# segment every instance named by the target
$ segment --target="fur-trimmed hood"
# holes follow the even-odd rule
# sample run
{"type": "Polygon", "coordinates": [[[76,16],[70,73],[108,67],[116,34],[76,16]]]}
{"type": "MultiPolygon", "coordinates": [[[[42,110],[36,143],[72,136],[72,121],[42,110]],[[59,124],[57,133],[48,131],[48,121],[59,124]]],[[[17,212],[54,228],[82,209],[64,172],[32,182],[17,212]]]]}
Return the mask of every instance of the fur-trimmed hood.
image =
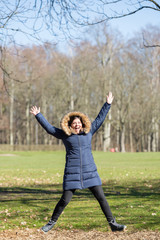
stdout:
{"type": "Polygon", "coordinates": [[[83,132],[87,133],[86,134],[90,132],[91,126],[91,122],[88,117],[88,116],[80,112],[70,112],[68,113],[62,118],[61,122],[61,126],[62,130],[66,133],[66,135],[70,136],[72,133],[76,133],[74,131],[69,125],[70,118],[74,116],[78,116],[82,119],[83,131],[83,132]]]}

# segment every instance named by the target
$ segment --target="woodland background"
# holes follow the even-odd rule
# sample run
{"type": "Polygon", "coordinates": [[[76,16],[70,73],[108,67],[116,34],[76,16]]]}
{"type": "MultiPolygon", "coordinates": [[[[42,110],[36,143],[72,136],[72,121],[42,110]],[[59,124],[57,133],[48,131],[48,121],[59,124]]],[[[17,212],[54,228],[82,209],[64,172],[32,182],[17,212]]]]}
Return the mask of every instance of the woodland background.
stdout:
{"type": "MultiPolygon", "coordinates": [[[[120,152],[133,151],[160,151],[160,121],[159,117],[160,109],[160,47],[145,47],[141,39],[140,32],[128,40],[124,39],[120,32],[112,29],[106,24],[101,24],[101,27],[92,26],[88,30],[89,38],[85,40],[80,40],[76,43],[61,51],[53,44],[48,42],[38,45],[9,47],[0,47],[0,60],[1,64],[0,77],[0,144],[14,146],[27,146],[28,150],[32,146],[38,146],[47,145],[54,149],[54,146],[62,146],[61,142],[46,133],[38,124],[34,118],[29,112],[32,105],[36,105],[41,107],[41,111],[50,123],[57,127],[61,127],[59,123],[65,113],[76,110],[84,112],[90,117],[91,121],[96,117],[106,99],[107,92],[112,91],[114,96],[113,104],[104,124],[96,134],[93,139],[93,149],[107,151],[113,149],[120,152]]],[[[156,42],[160,37],[160,28],[152,26],[143,30],[152,42],[156,42]]]]}

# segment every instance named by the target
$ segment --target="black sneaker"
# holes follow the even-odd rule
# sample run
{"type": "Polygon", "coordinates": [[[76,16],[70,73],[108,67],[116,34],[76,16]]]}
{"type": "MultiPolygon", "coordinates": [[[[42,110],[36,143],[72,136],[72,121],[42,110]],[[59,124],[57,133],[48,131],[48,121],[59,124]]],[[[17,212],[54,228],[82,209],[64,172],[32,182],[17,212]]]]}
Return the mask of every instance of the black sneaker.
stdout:
{"type": "Polygon", "coordinates": [[[49,221],[46,225],[41,228],[41,229],[43,232],[47,232],[53,228],[53,226],[57,223],[55,221],[51,220],[49,220],[49,221]]]}
{"type": "Polygon", "coordinates": [[[121,225],[116,222],[115,218],[109,222],[109,224],[111,228],[111,229],[113,232],[118,231],[124,231],[127,227],[125,225],[121,225]]]}

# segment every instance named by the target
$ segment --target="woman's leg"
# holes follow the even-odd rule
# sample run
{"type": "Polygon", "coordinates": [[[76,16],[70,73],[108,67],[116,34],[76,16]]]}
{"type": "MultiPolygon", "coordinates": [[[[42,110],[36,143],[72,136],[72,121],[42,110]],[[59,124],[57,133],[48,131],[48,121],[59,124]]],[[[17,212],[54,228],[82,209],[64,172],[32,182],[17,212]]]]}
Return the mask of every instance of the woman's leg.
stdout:
{"type": "Polygon", "coordinates": [[[63,211],[68,204],[70,202],[75,191],[75,189],[71,189],[73,190],[65,190],[64,189],[63,194],[61,198],[57,204],[53,212],[51,219],[55,222],[56,222],[63,211]]]}
{"type": "Polygon", "coordinates": [[[44,232],[47,232],[51,230],[54,226],[56,223],[56,222],[63,211],[64,209],[71,200],[73,195],[75,191],[76,190],[65,190],[67,191],[63,191],[63,194],[61,198],[57,204],[54,210],[51,218],[47,224],[40,229],[44,232]]]}
{"type": "Polygon", "coordinates": [[[98,201],[100,205],[102,210],[106,217],[108,221],[112,231],[122,231],[126,229],[126,226],[124,225],[118,224],[115,219],[114,217],[113,219],[112,213],[110,209],[109,205],[105,197],[103,190],[101,186],[96,186],[89,188],[90,190],[96,198],[98,201]]]}
{"type": "Polygon", "coordinates": [[[90,189],[90,190],[98,201],[104,214],[107,219],[108,222],[112,221],[114,219],[108,203],[105,197],[103,190],[101,186],[96,186],[88,188],[90,189]]]}

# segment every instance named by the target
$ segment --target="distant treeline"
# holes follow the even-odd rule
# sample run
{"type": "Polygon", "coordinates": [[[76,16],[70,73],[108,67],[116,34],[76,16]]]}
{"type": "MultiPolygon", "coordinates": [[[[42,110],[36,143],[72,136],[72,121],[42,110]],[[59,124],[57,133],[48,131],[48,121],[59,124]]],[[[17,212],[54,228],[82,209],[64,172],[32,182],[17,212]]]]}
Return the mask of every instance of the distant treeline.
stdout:
{"type": "MultiPolygon", "coordinates": [[[[46,43],[40,46],[20,47],[16,49],[12,47],[5,48],[1,48],[0,60],[1,64],[0,81],[0,144],[19,145],[61,145],[60,141],[47,134],[38,124],[34,118],[29,112],[31,106],[36,105],[41,107],[41,112],[51,124],[60,127],[59,122],[65,113],[76,110],[84,112],[90,117],[91,121],[96,117],[104,102],[109,91],[113,91],[114,99],[111,109],[103,125],[95,135],[93,141],[93,149],[106,151],[110,150],[123,152],[128,151],[160,151],[160,52],[160,47],[144,47],[138,34],[129,40],[125,40],[113,32],[109,32],[106,28],[96,30],[92,36],[92,41],[84,41],[71,48],[66,49],[66,53],[63,53],[50,43],[46,43]]],[[[153,42],[160,38],[160,29],[147,29],[145,30],[153,42]]]]}

